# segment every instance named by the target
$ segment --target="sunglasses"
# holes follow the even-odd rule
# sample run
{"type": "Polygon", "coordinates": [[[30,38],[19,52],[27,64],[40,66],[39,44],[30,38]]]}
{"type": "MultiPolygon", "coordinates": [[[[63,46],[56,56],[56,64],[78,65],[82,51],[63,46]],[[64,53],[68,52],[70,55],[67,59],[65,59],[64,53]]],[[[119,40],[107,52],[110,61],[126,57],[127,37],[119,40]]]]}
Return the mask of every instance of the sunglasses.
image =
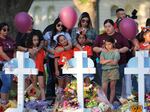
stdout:
{"type": "Polygon", "coordinates": [[[89,23],[89,20],[82,19],[81,22],[83,23],[87,22],[85,23],[89,23]]]}
{"type": "Polygon", "coordinates": [[[63,25],[61,24],[57,24],[57,27],[63,27],[63,25]]]}
{"type": "Polygon", "coordinates": [[[150,26],[145,26],[147,27],[141,27],[142,31],[149,30],[150,30],[150,26]]]}
{"type": "Polygon", "coordinates": [[[9,29],[2,29],[5,33],[6,31],[9,32],[9,29]]]}

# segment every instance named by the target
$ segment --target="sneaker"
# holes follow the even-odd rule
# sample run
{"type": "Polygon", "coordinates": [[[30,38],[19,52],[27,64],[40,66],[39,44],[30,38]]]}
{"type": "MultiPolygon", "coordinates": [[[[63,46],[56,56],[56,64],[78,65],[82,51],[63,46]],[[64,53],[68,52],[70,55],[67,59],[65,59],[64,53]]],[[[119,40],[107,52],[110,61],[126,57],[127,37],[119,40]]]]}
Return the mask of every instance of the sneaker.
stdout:
{"type": "Polygon", "coordinates": [[[111,107],[112,110],[118,110],[116,109],[120,108],[120,102],[116,101],[115,100],[111,107]]]}

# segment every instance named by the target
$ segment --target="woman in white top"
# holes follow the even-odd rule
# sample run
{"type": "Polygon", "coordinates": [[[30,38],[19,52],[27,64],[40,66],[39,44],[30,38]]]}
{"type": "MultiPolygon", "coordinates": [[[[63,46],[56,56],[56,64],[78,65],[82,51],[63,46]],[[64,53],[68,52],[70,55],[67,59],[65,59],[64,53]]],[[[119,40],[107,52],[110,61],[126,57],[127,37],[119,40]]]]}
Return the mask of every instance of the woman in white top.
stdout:
{"type": "Polygon", "coordinates": [[[65,50],[71,49],[72,47],[71,38],[68,32],[66,32],[66,28],[65,27],[60,20],[60,18],[58,18],[54,21],[53,25],[52,30],[45,33],[43,37],[44,37],[46,48],[46,49],[48,53],[48,63],[49,67],[48,65],[49,70],[48,68],[49,72],[48,70],[49,74],[47,83],[46,96],[46,97],[53,98],[56,96],[55,93],[55,74],[54,59],[54,52],[61,52],[65,50]],[[56,39],[57,35],[61,34],[61,33],[65,35],[66,35],[67,40],[69,40],[69,42],[68,46],[67,46],[63,48],[55,49],[55,48],[57,44],[57,43],[56,39]]]}

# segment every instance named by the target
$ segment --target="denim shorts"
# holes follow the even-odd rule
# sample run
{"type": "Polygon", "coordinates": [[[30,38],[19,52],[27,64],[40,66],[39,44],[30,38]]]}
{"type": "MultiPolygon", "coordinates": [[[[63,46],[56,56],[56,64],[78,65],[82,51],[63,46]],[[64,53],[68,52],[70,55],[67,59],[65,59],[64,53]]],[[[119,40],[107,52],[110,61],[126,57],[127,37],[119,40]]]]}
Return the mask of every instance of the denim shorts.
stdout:
{"type": "Polygon", "coordinates": [[[11,88],[12,81],[13,77],[13,75],[7,74],[4,73],[4,71],[0,71],[0,77],[2,82],[2,86],[0,90],[1,93],[9,93],[9,92],[11,88]]]}

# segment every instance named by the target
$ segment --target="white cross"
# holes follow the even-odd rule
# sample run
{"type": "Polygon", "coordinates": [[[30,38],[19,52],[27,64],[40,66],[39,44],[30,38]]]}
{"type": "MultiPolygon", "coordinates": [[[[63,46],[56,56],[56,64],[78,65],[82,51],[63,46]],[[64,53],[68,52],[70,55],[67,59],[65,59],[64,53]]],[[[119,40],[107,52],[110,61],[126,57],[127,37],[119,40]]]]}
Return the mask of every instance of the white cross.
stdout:
{"type": "Polygon", "coordinates": [[[25,53],[23,52],[17,51],[17,55],[15,60],[17,61],[18,68],[5,68],[5,73],[8,74],[13,74],[17,76],[18,78],[18,92],[17,101],[18,99],[17,104],[17,108],[9,108],[4,112],[23,112],[24,110],[24,76],[28,74],[34,74],[36,75],[38,71],[37,70],[36,68],[35,70],[35,65],[33,60],[29,58],[29,53],[25,53]],[[26,65],[30,66],[34,66],[31,68],[25,68],[26,65]]]}
{"type": "MultiPolygon", "coordinates": [[[[125,69],[125,74],[134,74],[138,75],[138,95],[139,101],[138,101],[141,106],[142,104],[143,110],[143,112],[146,112],[145,108],[144,110],[145,104],[145,96],[144,92],[145,94],[145,90],[144,75],[146,74],[150,74],[150,68],[146,67],[148,68],[144,67],[145,62],[144,58],[148,58],[149,56],[149,51],[136,51],[136,55],[135,55],[137,59],[138,63],[137,65],[138,67],[131,68],[127,67],[125,69]]],[[[130,63],[130,60],[129,61],[130,63]]]]}
{"type": "Polygon", "coordinates": [[[78,100],[80,107],[79,112],[84,112],[84,99],[83,88],[84,84],[83,86],[84,82],[83,84],[84,81],[83,78],[83,74],[95,74],[95,70],[96,72],[95,68],[85,68],[83,67],[83,63],[88,65],[88,64],[87,60],[86,62],[83,61],[83,57],[84,59],[87,58],[87,52],[85,51],[77,51],[73,53],[75,54],[74,56],[76,60],[76,67],[74,68],[63,69],[63,74],[74,74],[78,76],[76,76],[77,78],[77,92],[78,100]]]}

